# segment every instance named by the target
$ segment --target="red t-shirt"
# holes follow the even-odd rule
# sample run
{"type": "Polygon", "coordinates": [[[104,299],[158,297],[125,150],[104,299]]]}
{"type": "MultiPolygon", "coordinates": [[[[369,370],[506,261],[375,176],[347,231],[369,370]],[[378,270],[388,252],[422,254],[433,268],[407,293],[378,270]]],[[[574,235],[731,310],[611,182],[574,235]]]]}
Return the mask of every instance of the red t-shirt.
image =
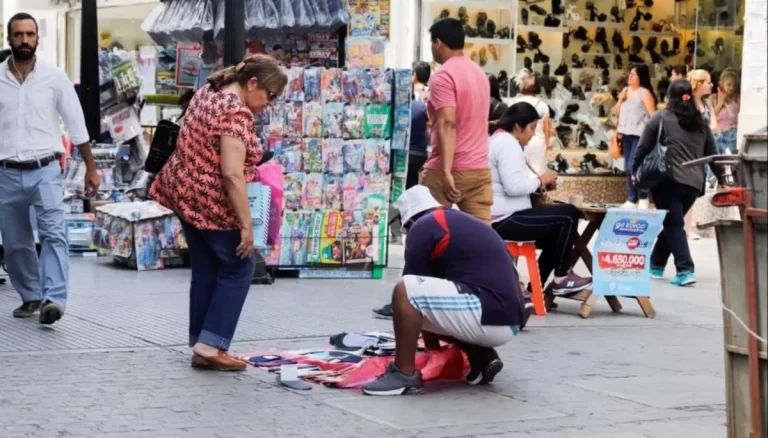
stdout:
{"type": "Polygon", "coordinates": [[[490,86],[486,75],[478,65],[465,56],[458,56],[448,59],[430,79],[430,93],[427,106],[429,119],[432,123],[431,138],[433,152],[423,167],[433,170],[441,170],[440,147],[437,134],[437,111],[443,108],[452,107],[456,108],[456,147],[453,165],[453,171],[466,171],[488,169],[488,130],[490,99],[490,86]]]}
{"type": "Polygon", "coordinates": [[[255,131],[255,118],[251,111],[233,94],[214,90],[206,85],[196,93],[190,104],[180,131],[176,149],[153,183],[150,194],[160,204],[175,211],[180,219],[201,230],[239,230],[241,226],[224,187],[221,167],[220,136],[228,136],[242,141],[246,147],[245,175],[246,181],[250,180],[263,154],[262,148],[255,131]]]}

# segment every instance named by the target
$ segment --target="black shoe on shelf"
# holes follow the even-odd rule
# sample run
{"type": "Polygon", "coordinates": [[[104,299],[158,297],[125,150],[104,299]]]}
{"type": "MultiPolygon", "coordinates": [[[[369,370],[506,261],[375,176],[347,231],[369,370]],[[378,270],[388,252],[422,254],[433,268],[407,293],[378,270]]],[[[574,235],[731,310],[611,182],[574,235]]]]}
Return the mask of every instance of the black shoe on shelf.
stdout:
{"type": "Polygon", "coordinates": [[[382,319],[392,319],[393,313],[393,309],[391,304],[388,304],[379,309],[373,309],[373,313],[375,318],[382,319]]]}
{"type": "Polygon", "coordinates": [[[629,52],[629,56],[628,58],[630,63],[637,64],[645,64],[646,62],[645,60],[636,53],[632,51],[629,52]]]}
{"type": "Polygon", "coordinates": [[[561,23],[560,19],[557,18],[553,15],[549,15],[545,18],[544,25],[546,27],[551,27],[555,28],[560,27],[561,23]]]}
{"type": "Polygon", "coordinates": [[[663,59],[661,55],[659,55],[656,51],[651,50],[649,53],[651,57],[651,63],[655,65],[662,64],[664,60],[663,59]]]}
{"type": "Polygon", "coordinates": [[[616,54],[614,58],[614,60],[616,68],[621,69],[623,69],[624,68],[623,63],[623,59],[621,55],[620,54],[616,54]]]}
{"type": "Polygon", "coordinates": [[[546,10],[535,4],[529,6],[531,11],[539,15],[540,16],[546,16],[547,14],[546,10]]]}
{"type": "Polygon", "coordinates": [[[584,123],[580,123],[582,124],[579,124],[579,130],[589,135],[594,135],[594,131],[591,126],[588,125],[584,123]]]}
{"type": "Polygon", "coordinates": [[[542,75],[546,77],[550,76],[550,65],[547,63],[545,63],[542,68],[542,75]]]}
{"type": "Polygon", "coordinates": [[[525,57],[524,60],[524,68],[525,68],[530,71],[532,70],[533,63],[530,57],[525,57]]]}
{"type": "Polygon", "coordinates": [[[525,52],[527,48],[527,43],[524,38],[520,35],[519,34],[516,38],[517,48],[517,53],[525,53],[525,52]]]}
{"type": "Polygon", "coordinates": [[[575,53],[574,53],[571,58],[572,62],[572,68],[579,69],[584,68],[584,60],[583,60],[575,53]]]}
{"type": "Polygon", "coordinates": [[[593,44],[593,40],[589,39],[582,45],[581,50],[584,53],[589,53],[590,50],[593,44]]]}
{"type": "Polygon", "coordinates": [[[656,37],[649,37],[645,46],[646,50],[650,52],[651,51],[655,51],[656,48],[658,44],[658,41],[656,37]]]}
{"type": "Polygon", "coordinates": [[[542,52],[540,48],[538,50],[537,48],[537,53],[536,55],[538,56],[541,63],[548,63],[550,59],[550,57],[542,52]]]}
{"type": "Polygon", "coordinates": [[[554,74],[557,76],[561,76],[566,74],[568,72],[568,68],[564,61],[560,63],[560,64],[555,70],[554,74]]]}
{"type": "Polygon", "coordinates": [[[563,49],[567,49],[569,47],[570,43],[570,39],[573,32],[571,31],[568,32],[563,34],[563,40],[562,45],[563,49]]]}
{"type": "Polygon", "coordinates": [[[617,23],[623,23],[624,21],[624,16],[622,15],[618,6],[613,6],[610,11],[612,17],[614,22],[617,23]]]}
{"type": "Polygon", "coordinates": [[[522,24],[524,25],[528,25],[529,19],[529,13],[527,9],[523,8],[521,11],[521,16],[522,24]]]}
{"type": "Polygon", "coordinates": [[[526,47],[530,50],[535,50],[541,46],[542,42],[541,38],[539,36],[536,32],[529,32],[528,37],[528,47],[526,47]]]}
{"type": "Polygon", "coordinates": [[[668,41],[667,40],[663,40],[660,45],[661,53],[662,56],[667,58],[673,56],[672,52],[670,50],[670,46],[668,41]]]}
{"type": "Polygon", "coordinates": [[[577,40],[585,41],[589,39],[588,32],[586,28],[582,26],[579,26],[577,30],[573,33],[573,38],[577,40]]]}
{"type": "Polygon", "coordinates": [[[621,53],[623,53],[626,51],[625,44],[623,37],[620,31],[616,30],[615,29],[612,39],[613,46],[621,53]]]}
{"type": "Polygon", "coordinates": [[[631,50],[637,53],[640,53],[643,49],[643,44],[642,39],[638,36],[633,36],[632,39],[631,50]]]}

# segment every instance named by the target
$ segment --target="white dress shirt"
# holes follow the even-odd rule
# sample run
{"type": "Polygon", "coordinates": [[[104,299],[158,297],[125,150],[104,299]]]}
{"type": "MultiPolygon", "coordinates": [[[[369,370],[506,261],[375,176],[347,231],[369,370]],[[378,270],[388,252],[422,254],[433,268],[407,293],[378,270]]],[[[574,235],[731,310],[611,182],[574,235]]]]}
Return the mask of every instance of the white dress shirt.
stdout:
{"type": "Polygon", "coordinates": [[[18,82],[10,67],[8,59],[0,64],[0,161],[6,160],[20,162],[31,161],[58,153],[63,153],[62,135],[60,127],[60,119],[64,120],[71,142],[76,145],[87,143],[89,139],[82,109],[73,84],[63,70],[38,58],[32,71],[23,83],[18,82]]]}

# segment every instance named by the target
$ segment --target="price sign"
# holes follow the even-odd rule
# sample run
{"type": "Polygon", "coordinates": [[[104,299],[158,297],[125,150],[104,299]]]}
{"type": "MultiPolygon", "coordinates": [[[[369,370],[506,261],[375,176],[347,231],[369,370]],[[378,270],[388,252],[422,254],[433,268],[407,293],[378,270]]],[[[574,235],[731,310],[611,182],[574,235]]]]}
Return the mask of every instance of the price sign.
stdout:
{"type": "Polygon", "coordinates": [[[600,269],[606,270],[615,269],[640,270],[644,269],[646,262],[646,256],[642,254],[632,254],[609,252],[598,252],[598,258],[600,269]]]}
{"type": "Polygon", "coordinates": [[[609,209],[599,231],[593,252],[593,293],[597,295],[606,295],[636,297],[649,296],[651,291],[650,274],[650,255],[656,238],[661,230],[666,211],[656,210],[635,210],[609,209]]]}

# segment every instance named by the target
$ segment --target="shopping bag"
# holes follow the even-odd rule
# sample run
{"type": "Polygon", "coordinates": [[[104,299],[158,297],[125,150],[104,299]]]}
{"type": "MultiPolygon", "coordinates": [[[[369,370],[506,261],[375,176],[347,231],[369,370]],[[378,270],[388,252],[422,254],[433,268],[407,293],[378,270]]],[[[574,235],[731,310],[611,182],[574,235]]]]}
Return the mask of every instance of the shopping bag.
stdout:
{"type": "Polygon", "coordinates": [[[668,175],[669,171],[669,166],[667,161],[666,154],[668,147],[662,144],[663,118],[660,117],[660,122],[658,131],[656,144],[652,151],[644,158],[635,175],[635,184],[640,190],[649,191],[668,175]]]}
{"type": "Polygon", "coordinates": [[[610,141],[609,148],[609,155],[615,159],[619,159],[623,157],[623,153],[620,142],[620,138],[618,133],[614,131],[610,138],[609,143],[610,141]]]}
{"type": "Polygon", "coordinates": [[[258,167],[259,180],[262,184],[269,187],[271,191],[267,245],[275,245],[280,243],[280,230],[282,215],[283,191],[283,173],[282,166],[275,164],[265,164],[258,167]]]}
{"type": "Polygon", "coordinates": [[[271,191],[270,187],[265,185],[260,182],[247,183],[247,191],[251,213],[254,238],[254,247],[259,248],[267,247],[269,220],[270,220],[271,200],[271,191]]]}

